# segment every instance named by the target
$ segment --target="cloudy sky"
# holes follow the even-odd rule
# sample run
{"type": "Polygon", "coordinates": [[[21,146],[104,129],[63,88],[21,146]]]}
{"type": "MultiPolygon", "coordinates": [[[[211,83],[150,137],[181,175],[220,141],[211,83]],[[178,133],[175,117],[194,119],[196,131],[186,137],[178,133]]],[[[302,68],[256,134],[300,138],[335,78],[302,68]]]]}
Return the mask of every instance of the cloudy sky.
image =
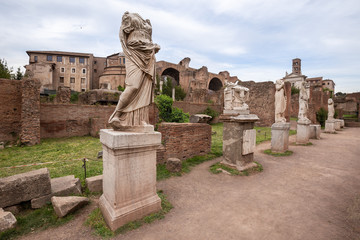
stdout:
{"type": "Polygon", "coordinates": [[[186,56],[191,58],[190,66],[196,68],[207,66],[210,72],[216,73],[225,70],[245,81],[249,80],[260,81],[274,81],[284,76],[286,71],[291,72],[291,59],[302,58],[302,72],[309,77],[321,76],[334,80],[336,84],[336,91],[349,92],[360,91],[360,0],[354,0],[187,0],[176,1],[154,0],[61,0],[0,0],[0,19],[1,25],[0,58],[5,58],[10,66],[16,67],[26,65],[29,60],[25,50],[53,50],[92,53],[96,56],[105,56],[121,51],[118,35],[122,14],[126,11],[137,12],[143,17],[151,20],[153,28],[153,40],[162,47],[156,59],[177,63],[186,56]]]}

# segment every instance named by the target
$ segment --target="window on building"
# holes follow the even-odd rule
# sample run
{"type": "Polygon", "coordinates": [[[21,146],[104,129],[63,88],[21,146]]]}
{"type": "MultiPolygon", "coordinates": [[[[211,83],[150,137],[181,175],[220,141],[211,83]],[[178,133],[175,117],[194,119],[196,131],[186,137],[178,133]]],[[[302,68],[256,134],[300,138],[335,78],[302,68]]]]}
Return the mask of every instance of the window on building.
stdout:
{"type": "Polygon", "coordinates": [[[64,77],[60,77],[60,78],[59,82],[62,83],[64,83],[64,77]]]}
{"type": "Polygon", "coordinates": [[[80,64],[84,64],[85,62],[85,58],[81,57],[79,57],[79,62],[80,64]]]}
{"type": "Polygon", "coordinates": [[[86,79],[85,78],[81,78],[81,83],[84,84],[85,84],[86,79]]]}
{"type": "Polygon", "coordinates": [[[38,56],[34,56],[34,62],[38,62],[38,56]]]}
{"type": "Polygon", "coordinates": [[[52,61],[52,55],[47,55],[47,61],[52,61]]]}
{"type": "Polygon", "coordinates": [[[322,85],[325,85],[325,83],[322,83],[322,85]]]}
{"type": "Polygon", "coordinates": [[[298,67],[295,67],[296,72],[298,69],[298,67]]]}
{"type": "Polygon", "coordinates": [[[75,63],[75,57],[69,57],[69,62],[71,63],[75,63]]]}
{"type": "Polygon", "coordinates": [[[75,73],[76,71],[76,69],[75,68],[71,68],[71,73],[75,73]]]}
{"type": "Polygon", "coordinates": [[[57,56],[57,62],[62,62],[62,56],[57,56]]]}
{"type": "Polygon", "coordinates": [[[84,67],[82,70],[83,75],[84,74],[86,73],[86,69],[84,67]]]}
{"type": "Polygon", "coordinates": [[[97,69],[94,69],[94,73],[97,73],[97,69]]]}
{"type": "Polygon", "coordinates": [[[95,59],[94,64],[97,64],[97,61],[95,59]]]}
{"type": "Polygon", "coordinates": [[[75,83],[75,78],[71,77],[70,79],[70,83],[75,83]]]}
{"type": "Polygon", "coordinates": [[[298,65],[298,62],[295,62],[295,65],[298,65]]]}
{"type": "Polygon", "coordinates": [[[125,64],[125,58],[123,58],[123,64],[125,64]]]}
{"type": "Polygon", "coordinates": [[[83,92],[85,92],[87,90],[83,88],[82,91],[83,92]]]}
{"type": "Polygon", "coordinates": [[[61,67],[60,72],[64,73],[65,72],[65,68],[63,67],[61,67]]]}

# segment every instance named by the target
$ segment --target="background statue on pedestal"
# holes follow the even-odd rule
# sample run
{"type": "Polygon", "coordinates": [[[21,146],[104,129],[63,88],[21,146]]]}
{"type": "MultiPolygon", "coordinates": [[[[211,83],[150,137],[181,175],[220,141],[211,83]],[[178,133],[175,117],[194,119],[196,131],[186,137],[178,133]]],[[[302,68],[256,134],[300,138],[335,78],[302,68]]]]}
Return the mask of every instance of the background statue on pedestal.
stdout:
{"type": "Polygon", "coordinates": [[[126,69],[125,90],[120,96],[118,103],[114,112],[111,116],[109,120],[110,125],[115,129],[120,129],[133,126],[142,126],[149,125],[149,118],[148,107],[152,100],[153,87],[155,76],[155,54],[160,50],[160,46],[152,42],[152,27],[149,19],[145,20],[137,13],[133,13],[125,12],[122,18],[122,23],[119,34],[120,40],[126,60],[125,65],[126,69]]]}
{"type": "Polygon", "coordinates": [[[286,99],[284,85],[285,87],[284,81],[281,79],[280,79],[276,81],[275,104],[275,121],[276,123],[281,122],[286,122],[285,114],[286,106],[286,99]]]}
{"type": "Polygon", "coordinates": [[[309,97],[307,89],[309,88],[309,85],[304,82],[306,81],[303,81],[300,86],[299,99],[299,109],[298,118],[298,122],[303,123],[311,123],[307,116],[308,108],[308,103],[309,97]]]}
{"type": "Polygon", "coordinates": [[[237,81],[236,83],[227,83],[227,84],[224,90],[224,110],[249,110],[249,106],[245,102],[249,100],[249,89],[245,87],[239,86],[237,81]]]}
{"type": "Polygon", "coordinates": [[[329,98],[328,101],[328,116],[327,120],[334,120],[334,113],[335,115],[334,104],[333,99],[329,98]]]}

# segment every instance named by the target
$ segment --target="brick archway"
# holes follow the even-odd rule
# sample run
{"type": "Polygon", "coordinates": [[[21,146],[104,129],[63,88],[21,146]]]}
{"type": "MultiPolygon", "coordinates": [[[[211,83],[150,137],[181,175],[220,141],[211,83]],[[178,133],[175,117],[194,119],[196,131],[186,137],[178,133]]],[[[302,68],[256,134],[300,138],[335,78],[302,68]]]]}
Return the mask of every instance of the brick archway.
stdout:
{"type": "Polygon", "coordinates": [[[179,78],[180,74],[179,71],[173,68],[169,68],[165,69],[162,73],[161,76],[169,76],[177,82],[176,86],[177,85],[181,84],[180,83],[180,79],[179,78]]]}
{"type": "Polygon", "coordinates": [[[218,91],[222,89],[223,85],[222,81],[219,78],[215,77],[211,79],[209,83],[208,89],[215,91],[218,91]]]}

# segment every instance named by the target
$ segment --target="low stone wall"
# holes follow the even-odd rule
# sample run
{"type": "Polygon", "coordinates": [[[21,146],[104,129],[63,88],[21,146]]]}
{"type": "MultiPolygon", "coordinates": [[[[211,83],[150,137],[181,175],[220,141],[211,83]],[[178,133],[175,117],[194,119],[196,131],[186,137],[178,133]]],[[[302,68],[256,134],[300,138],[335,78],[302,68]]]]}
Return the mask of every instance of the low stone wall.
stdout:
{"type": "Polygon", "coordinates": [[[93,106],[87,105],[65,104],[41,104],[40,124],[41,130],[41,138],[56,138],[76,136],[83,136],[91,134],[93,136],[97,136],[100,129],[108,127],[107,121],[112,113],[115,109],[115,106],[93,106]]]}
{"type": "Polygon", "coordinates": [[[169,158],[178,158],[182,160],[198,155],[202,155],[210,152],[211,144],[211,126],[207,124],[203,123],[161,123],[158,128],[158,130],[162,135],[162,143],[166,151],[161,150],[161,154],[163,155],[163,159],[157,159],[158,163],[169,158]]]}
{"type": "Polygon", "coordinates": [[[177,107],[181,109],[186,113],[188,113],[191,115],[201,113],[206,110],[207,107],[209,107],[221,114],[223,108],[221,104],[217,104],[201,103],[195,103],[183,101],[175,101],[173,104],[174,107],[177,107]]]}

